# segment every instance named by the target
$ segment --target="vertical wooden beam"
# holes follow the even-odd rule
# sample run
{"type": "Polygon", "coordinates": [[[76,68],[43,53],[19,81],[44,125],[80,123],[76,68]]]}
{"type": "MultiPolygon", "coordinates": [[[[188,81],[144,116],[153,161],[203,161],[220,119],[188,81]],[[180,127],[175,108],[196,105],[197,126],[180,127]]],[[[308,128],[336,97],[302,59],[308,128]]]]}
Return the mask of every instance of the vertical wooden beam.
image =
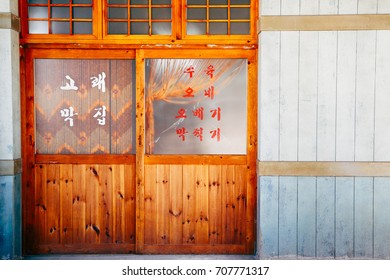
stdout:
{"type": "Polygon", "coordinates": [[[256,227],[257,192],[257,174],[256,170],[257,154],[257,118],[258,120],[257,111],[258,99],[257,95],[258,91],[257,80],[258,82],[257,67],[257,51],[253,51],[248,59],[248,96],[247,98],[248,102],[247,106],[248,110],[247,121],[247,204],[246,223],[247,221],[246,230],[246,253],[251,254],[255,253],[256,227]]]}
{"type": "Polygon", "coordinates": [[[136,202],[136,253],[142,253],[144,246],[144,203],[145,205],[144,196],[144,167],[145,145],[145,114],[144,81],[145,66],[144,51],[142,50],[137,50],[136,55],[136,73],[138,73],[136,80],[136,202]]]}

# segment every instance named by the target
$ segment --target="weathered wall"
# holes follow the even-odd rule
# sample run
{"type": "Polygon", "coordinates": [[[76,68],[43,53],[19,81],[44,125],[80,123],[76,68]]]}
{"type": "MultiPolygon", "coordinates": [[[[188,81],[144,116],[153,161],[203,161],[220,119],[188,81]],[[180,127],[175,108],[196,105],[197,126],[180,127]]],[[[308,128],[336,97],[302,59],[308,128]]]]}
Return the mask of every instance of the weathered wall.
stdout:
{"type": "MultiPolygon", "coordinates": [[[[358,31],[272,31],[260,33],[259,116],[259,161],[350,161],[381,162],[390,160],[390,115],[387,110],[390,106],[390,31],[380,30],[358,31]]],[[[259,255],[263,258],[390,258],[390,218],[390,208],[386,203],[390,198],[390,177],[300,177],[268,176],[259,178],[259,255]]],[[[264,0],[261,4],[263,15],[383,14],[390,13],[390,0],[264,0]]]]}
{"type": "Polygon", "coordinates": [[[17,1],[12,1],[1,1],[0,6],[0,83],[0,192],[0,259],[20,258],[21,254],[21,192],[21,167],[20,120],[20,94],[19,71],[19,36],[15,19],[17,12],[17,1]]]}

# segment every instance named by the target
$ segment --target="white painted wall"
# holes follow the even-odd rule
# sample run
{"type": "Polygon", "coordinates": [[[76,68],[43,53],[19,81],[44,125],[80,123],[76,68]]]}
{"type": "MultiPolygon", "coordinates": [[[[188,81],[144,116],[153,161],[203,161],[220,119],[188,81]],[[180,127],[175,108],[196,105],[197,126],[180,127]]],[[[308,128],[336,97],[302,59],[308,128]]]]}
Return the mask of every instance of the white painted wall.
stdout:
{"type": "Polygon", "coordinates": [[[260,116],[260,136],[259,159],[265,161],[390,161],[390,115],[388,111],[390,107],[390,46],[390,31],[355,31],[287,32],[263,32],[260,36],[260,116]]]}
{"type": "Polygon", "coordinates": [[[310,15],[353,14],[375,14],[390,13],[390,0],[261,0],[260,2],[262,15],[310,15]]]}

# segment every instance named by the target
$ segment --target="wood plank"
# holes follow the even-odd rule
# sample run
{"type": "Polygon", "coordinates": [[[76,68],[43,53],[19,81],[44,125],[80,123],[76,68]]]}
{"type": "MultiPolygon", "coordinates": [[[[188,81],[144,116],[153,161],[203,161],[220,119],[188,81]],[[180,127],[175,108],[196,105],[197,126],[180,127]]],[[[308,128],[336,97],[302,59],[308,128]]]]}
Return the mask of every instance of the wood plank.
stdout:
{"type": "Polygon", "coordinates": [[[312,177],[298,177],[298,215],[297,219],[298,225],[298,257],[316,257],[316,193],[317,185],[316,178],[312,177]]]}
{"type": "Polygon", "coordinates": [[[222,181],[221,166],[215,165],[210,165],[209,168],[209,217],[210,239],[210,244],[214,245],[215,244],[222,244],[222,230],[223,232],[222,223],[222,209],[224,206],[222,202],[222,181]]]}
{"type": "Polygon", "coordinates": [[[36,154],[35,159],[36,163],[64,164],[76,164],[74,163],[81,164],[124,164],[135,163],[135,155],[74,155],[76,154],[68,155],[50,155],[36,154]]]}
{"type": "Polygon", "coordinates": [[[318,44],[319,32],[300,32],[299,59],[299,76],[298,119],[298,160],[303,161],[316,160],[317,124],[316,122],[317,118],[318,87],[317,83],[318,79],[318,44]]]}
{"type": "Polygon", "coordinates": [[[87,214],[86,211],[87,207],[86,192],[86,183],[87,165],[73,165],[73,182],[72,197],[73,195],[72,204],[72,224],[73,240],[73,244],[85,244],[86,228],[86,218],[87,214]]]}
{"type": "Polygon", "coordinates": [[[125,173],[124,169],[124,165],[119,165],[117,166],[113,166],[112,175],[112,192],[113,214],[112,212],[113,218],[113,230],[112,234],[113,236],[113,242],[117,244],[124,243],[125,237],[125,217],[126,219],[125,211],[124,200],[125,193],[124,189],[125,185],[124,175],[125,173]]]}
{"type": "Polygon", "coordinates": [[[355,133],[355,123],[356,73],[356,41],[357,32],[350,31],[352,32],[338,32],[338,51],[337,92],[336,111],[337,117],[336,122],[336,161],[354,161],[355,157],[354,151],[355,151],[354,141],[355,133]]]}
{"type": "Polygon", "coordinates": [[[99,243],[101,231],[100,219],[99,214],[99,200],[100,178],[100,170],[98,165],[89,165],[86,172],[86,237],[86,243],[99,243]]]}
{"type": "Polygon", "coordinates": [[[390,53],[387,51],[390,47],[390,36],[388,32],[378,31],[377,34],[377,43],[376,66],[376,85],[375,108],[375,139],[374,146],[375,150],[374,155],[374,161],[389,161],[390,157],[390,146],[388,140],[390,136],[390,130],[388,129],[390,121],[390,114],[387,112],[390,105],[390,98],[388,92],[390,85],[389,73],[390,71],[390,53]]]}
{"type": "Polygon", "coordinates": [[[169,244],[182,244],[183,238],[183,176],[183,167],[180,165],[170,165],[170,174],[169,178],[170,186],[170,192],[169,215],[169,244]]]}
{"type": "Polygon", "coordinates": [[[390,12],[390,2],[386,0],[378,0],[378,13],[381,14],[389,14],[390,12]]]}
{"type": "Polygon", "coordinates": [[[38,245],[36,249],[36,254],[127,254],[135,251],[135,244],[111,244],[103,243],[101,244],[68,244],[64,245],[58,244],[52,244],[48,245],[44,244],[42,245],[38,245]]]}
{"type": "Polygon", "coordinates": [[[351,14],[355,15],[358,11],[357,12],[358,6],[358,1],[360,0],[339,0],[339,13],[340,15],[351,14]]]}
{"type": "Polygon", "coordinates": [[[136,208],[135,201],[136,203],[135,178],[135,165],[124,165],[124,173],[123,178],[124,176],[125,196],[125,211],[124,215],[125,229],[125,240],[124,238],[125,243],[135,244],[135,235],[136,221],[135,217],[136,215],[135,210],[136,212],[136,208]]]}
{"type": "Polygon", "coordinates": [[[373,257],[374,247],[373,249],[374,239],[373,241],[374,235],[374,179],[371,177],[364,178],[358,177],[355,180],[355,205],[354,209],[355,215],[354,222],[354,256],[357,258],[363,258],[367,259],[373,257]]]}
{"type": "Polygon", "coordinates": [[[157,199],[156,204],[156,215],[154,218],[157,226],[156,237],[156,244],[168,244],[170,239],[169,234],[169,221],[170,191],[170,169],[169,165],[157,165],[156,168],[156,175],[155,194],[157,199]]]}
{"type": "Polygon", "coordinates": [[[156,244],[157,240],[157,214],[158,216],[157,209],[157,201],[158,199],[156,190],[157,174],[157,167],[153,166],[145,165],[145,174],[148,174],[145,178],[145,191],[144,189],[145,200],[144,204],[145,210],[145,217],[144,215],[145,223],[145,237],[144,235],[145,244],[156,244]]]}
{"type": "MultiPolygon", "coordinates": [[[[145,146],[145,88],[143,75],[137,75],[136,80],[136,140],[136,191],[136,252],[141,253],[143,249],[145,241],[144,239],[145,235],[145,195],[144,191],[145,187],[145,168],[144,164],[145,146]]],[[[136,73],[145,73],[145,65],[144,50],[137,50],[136,57],[136,73]]]]}
{"type": "Polygon", "coordinates": [[[208,255],[213,254],[245,254],[245,250],[246,250],[245,246],[241,245],[233,245],[235,244],[229,245],[216,245],[212,246],[208,245],[192,245],[184,244],[180,246],[170,245],[157,245],[151,246],[149,245],[145,246],[144,251],[147,254],[154,254],[157,252],[160,254],[204,254],[208,255]]]}
{"type": "Polygon", "coordinates": [[[376,65],[376,31],[362,31],[357,33],[357,66],[356,73],[356,120],[355,143],[355,160],[360,161],[373,161],[374,157],[374,136],[375,114],[375,93],[376,87],[375,83],[376,65]]]}
{"type": "Polygon", "coordinates": [[[336,188],[335,211],[335,258],[352,258],[354,254],[354,239],[353,235],[354,223],[354,178],[344,177],[336,177],[336,188]]]}
{"type": "Polygon", "coordinates": [[[196,166],[195,171],[195,197],[196,201],[195,206],[195,240],[196,244],[209,244],[209,196],[208,181],[209,183],[208,174],[208,166],[196,166]]]}
{"type": "Polygon", "coordinates": [[[259,110],[260,116],[260,139],[259,156],[260,160],[279,160],[279,93],[280,85],[279,81],[280,69],[280,32],[267,32],[261,34],[261,48],[259,69],[260,73],[260,106],[259,110]]]}
{"type": "Polygon", "coordinates": [[[265,0],[261,1],[261,15],[280,15],[280,1],[268,0],[265,0]]]}
{"type": "Polygon", "coordinates": [[[390,205],[388,200],[390,193],[390,185],[389,178],[374,178],[374,238],[374,258],[383,259],[388,259],[390,256],[390,222],[389,218],[390,214],[390,205]]]}
{"type": "Polygon", "coordinates": [[[60,183],[59,181],[60,187],[60,237],[61,243],[66,244],[73,243],[73,231],[72,208],[72,204],[73,196],[72,192],[73,186],[73,172],[72,165],[60,165],[60,183]]]}
{"type": "Polygon", "coordinates": [[[58,244],[60,241],[60,187],[60,170],[58,165],[53,165],[51,164],[47,166],[46,192],[47,194],[47,215],[45,228],[46,240],[47,244],[58,244]]]}
{"type": "Polygon", "coordinates": [[[382,15],[315,15],[317,16],[310,15],[296,16],[292,15],[280,16],[263,16],[260,21],[260,31],[320,31],[353,30],[390,30],[390,15],[382,15]]]}
{"type": "Polygon", "coordinates": [[[183,168],[183,180],[183,243],[184,245],[189,244],[195,244],[196,240],[195,232],[196,226],[196,211],[195,213],[196,205],[196,200],[195,191],[196,182],[195,178],[196,174],[196,165],[184,165],[183,168]]]}
{"type": "Polygon", "coordinates": [[[339,1],[331,0],[321,0],[323,1],[319,1],[319,14],[323,15],[324,14],[338,14],[338,9],[339,1]]]}
{"type": "Polygon", "coordinates": [[[300,0],[300,15],[314,15],[318,14],[319,8],[319,1],[305,0],[300,0]]]}
{"type": "Polygon", "coordinates": [[[279,234],[278,238],[279,250],[279,256],[285,258],[297,258],[298,242],[298,230],[297,232],[298,226],[297,222],[298,214],[298,177],[279,177],[278,202],[278,213],[279,223],[278,228],[279,234]]]}
{"type": "Polygon", "coordinates": [[[35,194],[35,199],[34,203],[35,209],[35,222],[34,226],[35,232],[35,242],[39,244],[46,244],[46,236],[47,238],[46,229],[46,221],[48,213],[47,194],[46,181],[47,183],[47,165],[40,164],[42,165],[36,165],[35,170],[35,180],[34,184],[35,194]]]}
{"type": "Polygon", "coordinates": [[[222,238],[224,244],[234,244],[234,219],[236,215],[236,201],[234,195],[235,190],[236,186],[235,177],[234,166],[222,166],[222,182],[224,193],[222,204],[226,207],[225,214],[225,219],[223,225],[223,229],[222,238]]]}
{"type": "Polygon", "coordinates": [[[101,227],[100,228],[100,243],[113,243],[114,239],[114,232],[113,225],[114,223],[113,218],[113,214],[115,210],[113,207],[113,199],[114,194],[113,190],[113,169],[116,166],[110,165],[99,165],[100,173],[100,181],[101,183],[98,196],[99,210],[99,219],[101,227]]]}
{"type": "Polygon", "coordinates": [[[259,216],[261,243],[261,250],[260,254],[261,258],[270,258],[279,256],[279,232],[278,225],[279,221],[278,202],[279,192],[278,194],[279,181],[279,177],[271,176],[260,177],[259,188],[260,186],[260,210],[259,216]]]}
{"type": "MultiPolygon", "coordinates": [[[[248,200],[247,191],[247,179],[246,172],[247,170],[245,166],[235,166],[235,192],[234,196],[236,207],[236,211],[234,221],[234,244],[245,244],[247,235],[247,231],[246,229],[247,225],[246,221],[247,217],[247,211],[254,212],[255,209],[252,208],[250,209],[247,208],[247,198],[248,200]]],[[[252,224],[248,224],[248,226],[253,226],[252,224]]]]}
{"type": "Polygon", "coordinates": [[[317,180],[317,194],[316,199],[317,203],[316,220],[316,230],[317,234],[316,239],[316,257],[324,259],[334,258],[335,254],[335,209],[335,182],[336,182],[334,177],[318,177],[317,180]]]}
{"type": "Polygon", "coordinates": [[[376,14],[378,11],[378,0],[377,1],[367,0],[359,0],[358,3],[358,14],[376,14]]]}
{"type": "Polygon", "coordinates": [[[261,176],[334,176],[358,176],[362,177],[383,176],[389,176],[390,172],[390,163],[386,162],[258,162],[258,174],[261,176]]]}
{"type": "Polygon", "coordinates": [[[317,161],[335,161],[335,155],[336,145],[335,141],[336,137],[336,100],[337,74],[337,32],[319,32],[318,69],[318,95],[317,128],[317,161]]]}
{"type": "Polygon", "coordinates": [[[298,119],[299,73],[296,69],[299,69],[299,42],[300,36],[299,32],[281,32],[280,77],[280,156],[280,161],[296,161],[298,157],[298,119]]]}
{"type": "Polygon", "coordinates": [[[299,15],[300,11],[300,0],[281,0],[281,15],[299,15]]]}

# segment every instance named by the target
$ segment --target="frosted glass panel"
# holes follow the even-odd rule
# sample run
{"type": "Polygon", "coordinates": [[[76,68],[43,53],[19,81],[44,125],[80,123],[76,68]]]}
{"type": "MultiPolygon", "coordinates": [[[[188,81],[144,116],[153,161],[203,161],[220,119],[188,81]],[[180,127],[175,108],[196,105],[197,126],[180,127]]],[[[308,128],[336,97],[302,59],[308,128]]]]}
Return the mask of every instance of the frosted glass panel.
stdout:
{"type": "Polygon", "coordinates": [[[147,153],[154,154],[246,154],[247,108],[246,102],[247,92],[247,61],[243,59],[147,59],[146,64],[146,129],[147,153]]]}

